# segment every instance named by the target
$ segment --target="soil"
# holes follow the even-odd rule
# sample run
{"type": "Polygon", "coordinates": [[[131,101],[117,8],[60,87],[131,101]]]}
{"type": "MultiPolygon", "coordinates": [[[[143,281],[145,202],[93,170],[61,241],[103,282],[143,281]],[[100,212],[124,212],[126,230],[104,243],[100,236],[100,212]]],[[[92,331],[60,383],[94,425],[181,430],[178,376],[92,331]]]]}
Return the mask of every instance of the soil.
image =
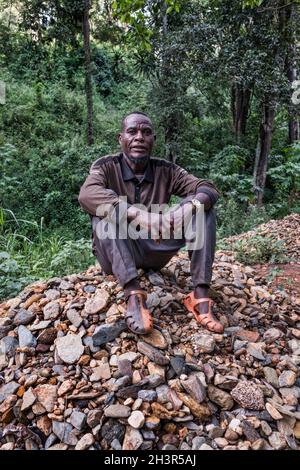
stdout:
{"type": "Polygon", "coordinates": [[[273,264],[268,264],[256,265],[252,266],[255,270],[258,276],[260,276],[265,279],[270,283],[270,287],[274,288],[285,289],[290,295],[294,295],[300,298],[300,263],[296,262],[291,263],[273,264]]]}

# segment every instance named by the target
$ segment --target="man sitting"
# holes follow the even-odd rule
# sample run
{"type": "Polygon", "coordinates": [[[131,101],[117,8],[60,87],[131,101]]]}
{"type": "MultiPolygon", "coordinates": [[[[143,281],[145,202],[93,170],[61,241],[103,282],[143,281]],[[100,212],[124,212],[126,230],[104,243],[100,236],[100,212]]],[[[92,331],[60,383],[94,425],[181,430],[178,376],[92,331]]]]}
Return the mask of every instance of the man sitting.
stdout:
{"type": "Polygon", "coordinates": [[[216,218],[213,206],[220,195],[212,182],[194,176],[174,163],[161,159],[151,158],[155,135],[151,119],[143,112],[134,112],[127,115],[122,122],[122,128],[118,137],[122,152],[116,155],[102,157],[95,161],[80,191],[79,202],[81,206],[91,217],[93,232],[93,252],[105,273],[114,275],[124,288],[126,304],[126,318],[129,329],[138,334],[148,334],[153,328],[152,316],[146,305],[147,292],[141,288],[138,278],[137,268],[160,270],[188,241],[185,233],[181,238],[174,236],[176,230],[182,226],[184,221],[190,219],[194,228],[196,217],[202,207],[203,224],[196,234],[202,229],[201,246],[196,244],[188,250],[191,262],[191,273],[194,289],[184,300],[184,304],[200,324],[213,332],[223,333],[223,326],[214,316],[212,311],[213,301],[207,296],[211,281],[216,241],[216,218]],[[165,213],[152,212],[151,207],[168,203],[172,194],[183,198],[178,207],[165,213]],[[124,212],[126,226],[133,223],[136,229],[151,236],[139,238],[119,235],[122,231],[121,220],[124,228],[124,212]],[[114,236],[103,236],[113,213],[117,215],[118,221],[114,236]],[[169,237],[162,237],[163,229],[169,226],[169,237]],[[143,204],[146,208],[140,209],[136,204],[143,204]]]}

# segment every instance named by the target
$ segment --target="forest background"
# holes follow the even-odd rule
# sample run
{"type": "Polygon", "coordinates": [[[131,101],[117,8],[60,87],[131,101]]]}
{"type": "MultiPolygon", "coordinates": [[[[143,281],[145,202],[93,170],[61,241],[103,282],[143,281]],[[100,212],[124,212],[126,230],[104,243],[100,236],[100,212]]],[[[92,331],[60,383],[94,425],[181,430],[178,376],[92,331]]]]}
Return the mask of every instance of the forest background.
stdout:
{"type": "MultiPolygon", "coordinates": [[[[218,246],[226,248],[226,237],[246,231],[267,220],[281,218],[292,212],[300,212],[300,153],[299,130],[300,97],[299,66],[299,1],[279,0],[112,0],[17,1],[0,0],[0,300],[14,295],[27,284],[35,280],[64,275],[85,269],[96,261],[91,253],[91,232],[89,218],[79,207],[77,196],[92,162],[98,157],[118,151],[116,136],[123,116],[134,109],[150,113],[157,131],[155,156],[173,161],[198,176],[211,179],[223,194],[217,204],[218,246]]],[[[279,260],[284,254],[276,241],[254,237],[250,247],[236,245],[236,252],[252,262],[279,260]]]]}

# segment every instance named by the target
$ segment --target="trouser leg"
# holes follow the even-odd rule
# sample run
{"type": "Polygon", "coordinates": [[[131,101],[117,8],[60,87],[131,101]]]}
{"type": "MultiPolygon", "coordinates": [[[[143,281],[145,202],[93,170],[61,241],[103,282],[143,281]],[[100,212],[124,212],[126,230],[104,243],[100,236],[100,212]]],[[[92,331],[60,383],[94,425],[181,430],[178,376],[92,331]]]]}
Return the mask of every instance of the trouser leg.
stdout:
{"type": "Polygon", "coordinates": [[[93,241],[93,252],[103,270],[107,274],[112,274],[118,279],[119,283],[123,286],[138,276],[137,268],[150,269],[160,269],[168,263],[170,259],[174,256],[179,248],[177,241],[169,246],[165,246],[162,244],[157,244],[154,240],[148,239],[134,239],[128,238],[124,239],[116,237],[111,238],[99,237],[99,232],[97,229],[97,224],[104,224],[98,217],[92,217],[93,241]]]}
{"type": "MultiPolygon", "coordinates": [[[[179,239],[162,240],[160,245],[154,247],[155,253],[159,252],[159,251],[171,254],[170,258],[177,253],[179,249],[186,245],[188,249],[189,255],[191,262],[191,275],[194,287],[195,288],[200,285],[210,285],[212,277],[212,268],[214,260],[216,244],[216,215],[214,207],[206,211],[203,211],[203,223],[201,223],[201,219],[196,222],[197,215],[192,216],[192,224],[194,232],[201,230],[201,234],[197,234],[202,240],[201,248],[196,248],[189,249],[189,246],[194,247],[187,240],[192,234],[183,230],[183,237],[179,239]]],[[[185,199],[190,202],[190,196],[185,199]]],[[[184,198],[181,203],[184,204],[185,200],[184,198]]]]}
{"type": "Polygon", "coordinates": [[[136,261],[137,254],[134,250],[134,246],[131,239],[127,239],[109,238],[99,237],[98,224],[104,224],[98,217],[92,217],[93,241],[93,253],[96,257],[101,267],[106,274],[113,274],[118,279],[119,283],[123,286],[130,281],[138,276],[136,261]]]}
{"type": "MultiPolygon", "coordinates": [[[[107,238],[101,239],[96,234],[96,229],[97,223],[101,223],[99,217],[93,217],[92,221],[93,231],[93,252],[104,271],[108,274],[114,274],[122,286],[138,276],[137,268],[150,269],[160,269],[167,264],[170,260],[186,242],[185,238],[162,240],[159,244],[150,239],[139,239],[135,240],[128,238],[124,239],[114,238],[115,239],[107,238]]],[[[216,237],[216,217],[214,208],[204,212],[203,244],[200,249],[189,250],[189,254],[191,261],[191,274],[194,286],[195,287],[202,284],[211,284],[212,268],[215,253],[216,237]]]]}
{"type": "Polygon", "coordinates": [[[194,287],[205,284],[210,285],[212,277],[212,268],[214,260],[216,243],[216,216],[215,209],[211,208],[210,210],[204,212],[203,244],[201,249],[190,250],[189,254],[191,262],[191,274],[194,287]]]}

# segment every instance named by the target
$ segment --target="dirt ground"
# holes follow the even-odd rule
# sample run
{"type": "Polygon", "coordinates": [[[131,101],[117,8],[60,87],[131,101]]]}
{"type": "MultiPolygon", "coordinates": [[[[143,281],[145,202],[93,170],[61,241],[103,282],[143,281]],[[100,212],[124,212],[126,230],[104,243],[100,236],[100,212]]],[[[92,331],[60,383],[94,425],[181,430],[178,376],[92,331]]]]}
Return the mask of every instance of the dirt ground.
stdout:
{"type": "Polygon", "coordinates": [[[272,288],[283,288],[290,294],[300,298],[300,263],[296,262],[281,264],[267,264],[251,266],[255,269],[257,275],[267,280],[272,288]]]}

